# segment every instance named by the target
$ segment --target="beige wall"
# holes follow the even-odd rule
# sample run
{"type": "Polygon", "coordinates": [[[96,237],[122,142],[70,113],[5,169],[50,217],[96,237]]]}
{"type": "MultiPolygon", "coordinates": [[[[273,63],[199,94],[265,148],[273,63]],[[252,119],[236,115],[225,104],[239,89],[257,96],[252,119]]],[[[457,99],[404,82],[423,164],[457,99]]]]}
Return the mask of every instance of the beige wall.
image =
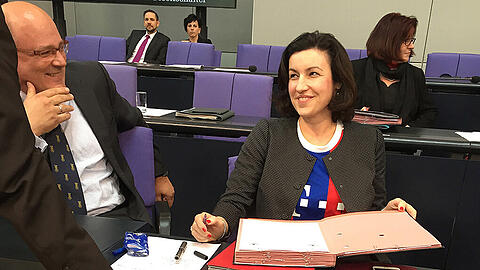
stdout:
{"type": "Polygon", "coordinates": [[[285,45],[302,32],[316,30],[333,33],[342,43],[347,48],[365,48],[365,42],[374,26],[381,17],[387,13],[395,11],[403,14],[416,16],[419,21],[417,32],[416,55],[411,61],[420,63],[426,60],[426,55],[431,52],[463,52],[480,53],[480,37],[474,36],[480,28],[480,17],[477,12],[480,8],[480,1],[474,0],[461,0],[457,1],[443,0],[405,0],[401,1],[387,0],[339,0],[335,1],[319,0],[254,0],[252,36],[252,44],[285,45]]]}

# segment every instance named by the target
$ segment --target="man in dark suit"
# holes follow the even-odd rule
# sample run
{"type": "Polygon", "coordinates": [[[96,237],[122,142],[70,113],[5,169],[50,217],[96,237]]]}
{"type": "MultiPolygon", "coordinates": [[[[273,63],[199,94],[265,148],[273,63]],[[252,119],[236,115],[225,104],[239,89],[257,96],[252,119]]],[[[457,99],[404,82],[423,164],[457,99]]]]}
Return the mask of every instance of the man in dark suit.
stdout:
{"type": "MultiPolygon", "coordinates": [[[[53,185],[54,179],[41,153],[34,146],[34,137],[29,126],[25,112],[18,93],[20,89],[16,72],[17,66],[17,55],[13,40],[7,28],[3,14],[0,9],[0,136],[2,140],[0,155],[1,172],[0,177],[0,216],[4,217],[10,221],[46,269],[107,269],[111,269],[108,264],[89,235],[79,227],[57,188],[53,185]]],[[[7,15],[11,11],[9,7],[2,6],[7,15]]]]}
{"type": "MultiPolygon", "coordinates": [[[[139,126],[146,126],[140,111],[132,106],[116,92],[115,86],[102,65],[96,62],[73,62],[66,64],[66,44],[61,38],[51,18],[42,10],[34,5],[23,2],[14,2],[7,4],[16,8],[10,17],[8,24],[18,48],[18,71],[24,105],[33,132],[36,136],[36,146],[44,151],[50,145],[40,136],[45,135],[60,125],[68,144],[74,163],[71,170],[77,172],[84,200],[86,214],[116,217],[124,217],[151,222],[142,200],[134,185],[132,174],[124,157],[121,152],[117,136],[121,132],[139,126]],[[26,88],[30,83],[32,87],[26,88]]],[[[160,160],[159,150],[155,148],[155,164],[157,200],[165,200],[173,204],[174,190],[166,174],[166,168],[160,160]]],[[[71,194],[65,194],[69,201],[71,194]]]]}
{"type": "Polygon", "coordinates": [[[163,34],[157,31],[157,29],[160,23],[156,12],[152,10],[146,10],[144,13],[144,24],[146,31],[142,30],[133,30],[127,39],[126,44],[127,48],[126,55],[127,62],[151,63],[158,64],[165,64],[168,45],[170,38],[163,34]]]}

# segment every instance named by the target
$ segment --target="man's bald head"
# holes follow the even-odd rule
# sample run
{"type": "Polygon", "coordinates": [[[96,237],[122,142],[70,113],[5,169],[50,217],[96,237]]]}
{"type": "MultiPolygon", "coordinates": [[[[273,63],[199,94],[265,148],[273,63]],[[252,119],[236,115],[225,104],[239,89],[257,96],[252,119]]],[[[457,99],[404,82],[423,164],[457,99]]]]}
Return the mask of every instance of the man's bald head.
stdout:
{"type": "Polygon", "coordinates": [[[65,74],[66,58],[64,50],[64,43],[53,21],[45,11],[35,5],[25,2],[17,1],[19,2],[11,2],[1,5],[5,15],[6,21],[16,45],[18,52],[18,71],[21,87],[24,92],[26,89],[26,82],[31,82],[36,87],[37,92],[56,87],[63,87],[65,84],[65,74]]]}
{"type": "Polygon", "coordinates": [[[45,11],[35,5],[25,2],[19,1],[17,2],[10,2],[2,5],[3,12],[4,12],[7,24],[11,32],[17,46],[28,44],[32,39],[36,38],[40,34],[47,34],[59,35],[56,27],[53,21],[45,11]]]}

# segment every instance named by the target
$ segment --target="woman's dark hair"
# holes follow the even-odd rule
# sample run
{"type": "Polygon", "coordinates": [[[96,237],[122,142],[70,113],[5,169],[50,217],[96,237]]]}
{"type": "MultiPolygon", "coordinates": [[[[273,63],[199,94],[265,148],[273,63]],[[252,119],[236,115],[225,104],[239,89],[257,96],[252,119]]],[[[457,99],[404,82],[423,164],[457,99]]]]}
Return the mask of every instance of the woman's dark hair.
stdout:
{"type": "MultiPolygon", "coordinates": [[[[411,38],[415,35],[418,22],[416,18],[412,16],[408,17],[400,14],[401,13],[389,13],[381,18],[371,33],[366,43],[367,55],[382,60],[387,63],[391,63],[393,61],[398,60],[401,45],[409,38],[411,38]]],[[[415,53],[412,51],[411,56],[415,53]]]]}
{"type": "Polygon", "coordinates": [[[353,111],[356,94],[356,84],[354,78],[352,65],[344,48],[332,34],[315,32],[309,33],[303,33],[289,44],[284,51],[281,60],[278,73],[279,85],[279,89],[275,96],[276,107],[279,112],[288,117],[299,117],[298,113],[293,106],[291,102],[288,89],[289,77],[289,59],[294,53],[310,49],[316,49],[327,53],[329,59],[332,75],[333,82],[340,84],[341,87],[333,95],[328,107],[332,114],[332,119],[334,122],[338,120],[345,122],[349,121],[353,118],[354,110],[353,111]]]}
{"type": "Polygon", "coordinates": [[[194,14],[189,14],[184,20],[184,29],[186,33],[187,31],[187,25],[192,22],[197,21],[198,23],[198,27],[201,28],[202,28],[201,20],[194,14]]]}

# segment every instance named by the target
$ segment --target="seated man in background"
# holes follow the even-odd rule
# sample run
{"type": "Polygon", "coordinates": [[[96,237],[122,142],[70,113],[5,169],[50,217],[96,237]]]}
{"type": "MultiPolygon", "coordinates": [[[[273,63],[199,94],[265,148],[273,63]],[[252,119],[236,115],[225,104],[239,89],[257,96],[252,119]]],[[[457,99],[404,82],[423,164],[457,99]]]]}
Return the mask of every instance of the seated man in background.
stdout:
{"type": "Polygon", "coordinates": [[[158,14],[152,10],[144,10],[144,24],[146,31],[140,30],[133,30],[126,41],[126,56],[127,62],[144,63],[165,64],[168,45],[170,38],[163,34],[157,31],[160,23],[159,21],[158,14]]]}
{"type": "MultiPolygon", "coordinates": [[[[57,181],[57,186],[65,195],[67,201],[73,212],[80,214],[97,215],[115,217],[127,217],[152,223],[143,202],[134,185],[134,179],[120,148],[118,138],[118,133],[140,126],[147,126],[140,111],[131,105],[117,93],[115,86],[102,65],[96,62],[72,62],[66,65],[66,55],[67,43],[61,38],[53,21],[43,10],[34,5],[23,2],[13,2],[3,5],[8,7],[7,22],[18,50],[18,71],[22,97],[32,131],[36,136],[36,146],[45,151],[57,181]]],[[[169,204],[173,203],[174,190],[166,174],[168,170],[161,161],[158,149],[155,147],[155,167],[157,199],[168,200],[169,204]]]]}
{"type": "MultiPolygon", "coordinates": [[[[30,129],[26,115],[18,93],[20,89],[17,74],[17,55],[13,40],[5,23],[2,9],[0,9],[0,137],[2,141],[0,156],[1,171],[0,176],[0,216],[9,220],[15,229],[46,269],[107,269],[111,269],[95,243],[86,232],[78,225],[58,190],[53,183],[54,179],[41,153],[34,148],[34,137],[30,129]]],[[[17,260],[1,260],[0,269],[13,269],[20,266],[17,260]]],[[[6,242],[6,246],[13,243],[6,242]]]]}
{"type": "Polygon", "coordinates": [[[202,25],[201,20],[194,14],[189,14],[184,20],[184,29],[188,36],[188,39],[182,41],[186,42],[201,43],[205,43],[212,44],[212,42],[210,39],[204,38],[200,36],[202,25]]]}

